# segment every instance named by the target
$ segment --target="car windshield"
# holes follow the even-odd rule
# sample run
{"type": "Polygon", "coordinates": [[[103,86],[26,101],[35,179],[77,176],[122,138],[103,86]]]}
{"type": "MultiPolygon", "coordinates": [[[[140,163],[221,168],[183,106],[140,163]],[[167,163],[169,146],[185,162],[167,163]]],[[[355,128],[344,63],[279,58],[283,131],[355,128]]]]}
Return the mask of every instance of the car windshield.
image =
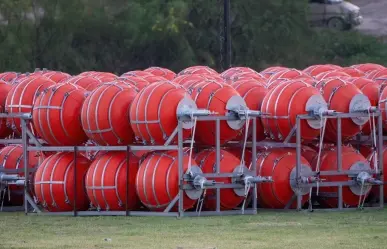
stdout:
{"type": "Polygon", "coordinates": [[[328,3],[332,4],[341,3],[344,1],[342,0],[328,0],[328,3]]]}

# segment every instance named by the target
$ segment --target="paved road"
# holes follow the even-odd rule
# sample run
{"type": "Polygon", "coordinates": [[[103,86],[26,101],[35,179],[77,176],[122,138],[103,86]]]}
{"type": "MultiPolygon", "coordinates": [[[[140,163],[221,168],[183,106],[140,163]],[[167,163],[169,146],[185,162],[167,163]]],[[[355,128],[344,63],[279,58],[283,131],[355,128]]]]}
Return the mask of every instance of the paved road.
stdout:
{"type": "Polygon", "coordinates": [[[352,0],[353,3],[357,5],[361,8],[361,12],[364,18],[364,23],[357,28],[359,30],[364,33],[373,35],[378,36],[387,36],[387,0],[352,0]]]}

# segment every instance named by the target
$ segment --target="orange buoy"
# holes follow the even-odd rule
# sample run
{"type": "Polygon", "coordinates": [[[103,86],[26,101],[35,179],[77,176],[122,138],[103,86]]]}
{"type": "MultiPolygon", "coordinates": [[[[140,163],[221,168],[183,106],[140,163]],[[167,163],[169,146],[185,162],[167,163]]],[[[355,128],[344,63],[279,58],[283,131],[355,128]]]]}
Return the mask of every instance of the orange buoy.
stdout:
{"type": "Polygon", "coordinates": [[[373,79],[383,78],[387,78],[387,68],[383,68],[385,69],[379,70],[373,75],[373,79]]]}
{"type": "Polygon", "coordinates": [[[229,148],[224,148],[224,150],[230,153],[240,160],[241,163],[239,164],[242,164],[242,160],[243,158],[244,165],[248,166],[251,164],[252,160],[252,153],[250,149],[245,148],[244,155],[242,159],[243,148],[237,147],[231,147],[229,148]]]}
{"type": "MultiPolygon", "coordinates": [[[[367,96],[363,94],[361,90],[353,84],[349,83],[343,79],[335,78],[321,81],[316,84],[316,88],[322,92],[324,99],[328,102],[330,109],[344,113],[352,113],[362,111],[368,111],[371,106],[370,101],[367,96]]],[[[363,126],[368,122],[369,118],[367,117],[356,117],[352,118],[342,119],[342,139],[346,139],[351,138],[361,132],[363,126]]],[[[337,142],[337,119],[328,119],[326,127],[325,137],[328,141],[337,142]]]]}
{"type": "Polygon", "coordinates": [[[378,64],[370,63],[366,63],[364,64],[359,64],[351,66],[351,67],[361,71],[364,73],[365,73],[375,70],[380,70],[384,69],[384,67],[378,64]]]}
{"type": "MultiPolygon", "coordinates": [[[[10,145],[5,147],[0,150],[0,169],[6,170],[5,174],[16,174],[21,177],[25,176],[24,171],[24,162],[23,147],[20,145],[10,145]]],[[[23,203],[24,191],[24,187],[20,186],[10,185],[9,187],[11,203],[13,205],[19,205],[23,203]]],[[[40,163],[42,158],[39,152],[29,152],[28,163],[28,167],[30,171],[30,176],[33,182],[34,175],[35,169],[40,163]]],[[[30,193],[33,194],[33,186],[28,186],[30,193]]]]}
{"type": "Polygon", "coordinates": [[[155,76],[160,76],[168,80],[172,80],[176,77],[176,73],[168,69],[159,67],[151,67],[149,68],[144,70],[144,72],[148,72],[154,75],[155,76]]]}
{"type": "Polygon", "coordinates": [[[265,77],[258,73],[246,72],[242,72],[244,73],[239,73],[235,74],[230,77],[225,79],[225,81],[226,83],[231,84],[237,81],[242,80],[254,80],[261,81],[261,82],[266,84],[266,80],[265,77]]]}
{"type": "MultiPolygon", "coordinates": [[[[238,81],[231,85],[240,95],[245,101],[247,106],[250,110],[254,110],[259,111],[261,110],[262,103],[265,96],[268,92],[264,84],[260,83],[259,81],[251,80],[241,80],[243,81],[238,81]]],[[[256,123],[256,135],[257,133],[256,139],[259,141],[265,139],[264,129],[262,124],[261,119],[258,119],[256,123]]],[[[239,131],[239,134],[236,139],[243,141],[245,137],[245,127],[239,131]]],[[[252,125],[251,120],[249,128],[249,133],[251,134],[252,125]]],[[[249,137],[250,139],[250,134],[249,137]]]]}
{"type": "Polygon", "coordinates": [[[258,72],[248,67],[233,67],[228,69],[219,75],[223,78],[226,79],[230,78],[236,74],[245,73],[249,73],[258,74],[258,72]]]}
{"type": "Polygon", "coordinates": [[[303,72],[313,77],[317,76],[317,75],[322,73],[324,72],[328,72],[338,70],[339,70],[342,68],[339,66],[328,64],[324,64],[326,65],[313,65],[303,70],[303,72]]]}
{"type": "Polygon", "coordinates": [[[301,153],[302,157],[303,157],[311,164],[316,156],[318,156],[318,152],[313,148],[309,146],[303,145],[301,148],[301,153]]]}
{"type": "Polygon", "coordinates": [[[120,82],[112,82],[110,83],[106,83],[95,90],[86,98],[81,110],[81,124],[86,135],[92,140],[101,145],[127,145],[134,142],[134,136],[129,119],[129,111],[132,103],[137,94],[136,89],[128,84],[120,82]]]}
{"type": "Polygon", "coordinates": [[[346,67],[339,70],[337,71],[343,72],[351,76],[352,77],[365,77],[366,75],[366,74],[359,70],[355,68],[350,67],[346,67]]]}
{"type": "Polygon", "coordinates": [[[94,207],[95,207],[99,210],[116,211],[125,210],[126,204],[127,202],[128,210],[133,210],[139,206],[139,201],[136,193],[135,184],[136,177],[139,165],[139,159],[132,154],[130,154],[128,159],[125,152],[108,152],[99,156],[93,161],[88,170],[86,175],[85,182],[88,197],[94,207]],[[128,187],[128,200],[126,200],[126,191],[128,187]],[[129,166],[129,175],[126,174],[129,166]]]}
{"type": "MultiPolygon", "coordinates": [[[[12,87],[12,86],[4,81],[0,80],[0,113],[4,113],[5,112],[5,108],[6,100],[8,94],[12,87]]],[[[12,133],[12,130],[8,127],[7,126],[6,122],[6,118],[2,118],[1,120],[0,118],[0,138],[4,138],[8,136],[12,133]]]]}
{"type": "Polygon", "coordinates": [[[3,72],[5,73],[0,73],[0,81],[3,81],[11,83],[12,82],[19,76],[19,74],[15,72],[3,72]]]}
{"type": "Polygon", "coordinates": [[[156,76],[152,75],[150,76],[145,76],[142,78],[150,83],[148,84],[151,84],[162,81],[166,81],[167,79],[161,76],[156,76]]]}
{"type": "Polygon", "coordinates": [[[139,70],[133,70],[135,71],[130,71],[125,73],[120,76],[122,77],[131,76],[138,77],[153,76],[153,74],[152,73],[139,70]]]}
{"type": "Polygon", "coordinates": [[[383,122],[383,130],[386,131],[387,131],[387,87],[384,87],[380,94],[379,102],[378,106],[380,111],[381,111],[383,122]]]}
{"type": "MultiPolygon", "coordinates": [[[[145,144],[164,144],[172,134],[178,124],[177,114],[186,106],[188,108],[196,108],[195,104],[189,96],[187,96],[186,90],[181,86],[168,81],[153,83],[141,90],[134,100],[130,108],[130,123],[134,133],[140,141],[141,141],[145,144]]],[[[191,132],[193,126],[193,122],[183,122],[183,137],[188,138],[191,132]]],[[[175,136],[173,142],[177,142],[177,136],[175,136]]]]}
{"type": "Polygon", "coordinates": [[[65,81],[70,78],[71,78],[71,75],[68,74],[63,72],[53,71],[49,71],[47,72],[43,72],[42,75],[43,76],[57,83],[59,83],[63,81],[65,81]]]}
{"type": "MultiPolygon", "coordinates": [[[[261,111],[267,115],[262,116],[261,118],[266,134],[270,136],[270,138],[281,141],[285,139],[290,133],[296,124],[296,115],[308,114],[309,111],[319,112],[323,110],[327,110],[327,104],[317,89],[310,85],[298,80],[297,80],[284,83],[274,88],[267,93],[262,103],[261,111]]],[[[322,125],[320,120],[301,120],[301,137],[306,140],[311,140],[318,136],[322,125]]]]}
{"type": "MultiPolygon", "coordinates": [[[[6,103],[6,111],[11,114],[20,113],[32,113],[34,103],[39,93],[51,86],[55,85],[56,83],[42,76],[32,76],[24,78],[19,84],[13,85],[7,96],[6,103]]],[[[9,118],[8,121],[16,134],[21,135],[21,122],[20,118],[9,118]]]]}
{"type": "MultiPolygon", "coordinates": [[[[351,78],[346,81],[350,82],[359,88],[365,96],[367,96],[370,101],[371,105],[372,106],[376,106],[376,108],[379,104],[379,92],[381,88],[377,82],[368,79],[362,78],[351,78]]],[[[363,126],[362,131],[363,134],[367,135],[371,134],[371,130],[369,122],[363,126]]],[[[375,125],[377,123],[376,118],[374,118],[375,125]]]]}
{"type": "MultiPolygon", "coordinates": [[[[372,170],[366,159],[352,148],[347,147],[343,147],[342,152],[342,170],[345,171],[352,170],[361,171],[372,170]]],[[[359,185],[347,186],[343,186],[343,204],[346,206],[353,207],[357,206],[359,202],[359,198],[363,198],[369,194],[371,187],[366,185],[362,188],[360,184],[359,185]]],[[[323,151],[321,157],[319,171],[337,171],[337,147],[333,147],[323,151]]],[[[319,198],[319,203],[323,206],[334,208],[338,207],[338,197],[328,197],[333,194],[338,194],[338,187],[320,187],[319,192],[320,200],[319,198]]],[[[324,176],[325,182],[340,182],[353,180],[355,177],[348,175],[328,175],[324,176]]],[[[316,157],[312,164],[314,172],[316,171],[317,163],[317,159],[316,157]]]]}
{"type": "Polygon", "coordinates": [[[296,79],[302,77],[309,77],[304,73],[296,69],[285,69],[287,70],[280,71],[274,74],[269,78],[268,83],[269,84],[273,81],[279,79],[287,79],[291,80],[292,79],[296,79]]]}
{"type": "MultiPolygon", "coordinates": [[[[216,149],[208,149],[200,152],[194,157],[195,161],[200,163],[197,165],[202,169],[203,173],[207,174],[212,173],[216,173],[216,149]]],[[[220,205],[222,210],[228,210],[236,208],[244,199],[243,194],[242,196],[234,189],[229,188],[225,189],[220,189],[220,205]]],[[[220,173],[236,173],[240,168],[240,160],[232,154],[224,150],[220,150],[220,155],[221,153],[219,169],[220,167],[220,173]]],[[[204,208],[208,210],[216,210],[216,190],[207,190],[206,197],[204,201],[204,208]]],[[[212,180],[214,180],[228,184],[234,183],[231,177],[225,177],[223,178],[217,178],[212,180]]]]}
{"type": "Polygon", "coordinates": [[[65,81],[65,83],[68,83],[77,85],[83,88],[88,91],[92,91],[97,88],[103,84],[102,81],[99,80],[91,76],[85,76],[79,75],[81,76],[75,76],[65,81]]]}
{"type": "Polygon", "coordinates": [[[267,68],[260,72],[260,74],[264,76],[267,80],[268,79],[274,74],[278,73],[278,72],[287,70],[288,68],[280,66],[275,66],[267,68]]]}
{"type": "Polygon", "coordinates": [[[206,80],[202,75],[194,75],[196,74],[191,75],[187,74],[188,75],[181,75],[177,77],[172,81],[175,83],[183,86],[187,89],[194,85],[202,82],[206,80]]]}
{"type": "MultiPolygon", "coordinates": [[[[236,110],[241,107],[246,108],[246,103],[236,90],[232,86],[213,81],[204,81],[191,87],[191,95],[199,109],[209,110],[216,113],[216,115],[222,116],[229,115],[232,110],[236,110]]],[[[196,139],[198,143],[209,145],[216,145],[216,121],[202,121],[197,123],[196,128],[196,139]]],[[[236,138],[244,125],[245,121],[241,120],[229,121],[220,121],[220,143],[223,144],[236,138]]]]}
{"type": "MultiPolygon", "coordinates": [[[[306,203],[310,191],[310,187],[300,188],[296,188],[296,154],[295,150],[281,149],[273,149],[258,153],[256,165],[257,175],[264,176],[271,176],[274,182],[263,184],[257,185],[258,199],[258,204],[264,208],[269,208],[282,209],[286,207],[293,208],[297,207],[296,201],[289,203],[294,195],[299,192],[302,196],[302,205],[306,203]]],[[[307,178],[313,175],[312,168],[306,159],[301,156],[301,165],[300,176],[307,178]]]]}
{"type": "Polygon", "coordinates": [[[209,67],[205,66],[191,66],[193,67],[189,67],[181,71],[178,75],[194,74],[205,75],[209,74],[212,75],[219,75],[215,70],[209,67]]]}
{"type": "MultiPolygon", "coordinates": [[[[140,165],[136,178],[136,191],[139,198],[143,205],[153,211],[162,211],[172,202],[179,192],[179,179],[178,156],[178,151],[168,151],[166,152],[155,152],[148,154],[144,161],[140,165]]],[[[185,190],[183,196],[183,209],[186,210],[193,207],[202,194],[202,191],[190,190],[185,190]]],[[[189,165],[189,155],[184,152],[183,163],[183,172],[187,172],[189,165]]],[[[195,160],[191,159],[191,164],[193,168],[197,165],[195,160]]],[[[177,202],[171,210],[176,210],[178,206],[177,202]]]]}
{"type": "Polygon", "coordinates": [[[143,78],[132,76],[127,76],[123,77],[120,77],[116,80],[121,81],[122,81],[133,86],[139,91],[146,87],[148,84],[149,86],[149,82],[143,79],[143,78]]]}
{"type": "Polygon", "coordinates": [[[61,84],[55,85],[44,90],[36,99],[33,109],[33,121],[35,129],[38,135],[51,145],[61,146],[79,145],[87,141],[87,137],[82,128],[80,118],[82,105],[85,99],[86,90],[76,85],[65,83],[61,84]]]}
{"type": "Polygon", "coordinates": [[[86,193],[85,184],[85,176],[91,162],[80,154],[76,155],[76,162],[74,159],[75,155],[71,152],[61,152],[48,157],[42,163],[38,168],[35,175],[35,179],[34,188],[37,200],[47,210],[51,212],[72,211],[74,206],[74,201],[76,201],[76,210],[80,211],[88,209],[89,203],[86,193]],[[76,188],[74,188],[74,179],[76,183],[76,188]]]}
{"type": "Polygon", "coordinates": [[[318,81],[325,79],[335,78],[342,77],[351,77],[350,75],[344,72],[340,71],[329,71],[321,73],[314,77],[318,81]]]}

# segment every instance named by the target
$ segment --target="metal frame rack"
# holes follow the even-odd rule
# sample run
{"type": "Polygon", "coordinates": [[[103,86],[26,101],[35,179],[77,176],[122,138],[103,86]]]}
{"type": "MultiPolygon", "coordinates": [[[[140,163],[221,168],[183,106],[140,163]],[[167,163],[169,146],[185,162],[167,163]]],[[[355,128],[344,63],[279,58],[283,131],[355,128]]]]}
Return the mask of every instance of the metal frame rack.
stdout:
{"type": "MultiPolygon", "coordinates": [[[[183,149],[185,141],[183,141],[183,123],[189,119],[188,117],[180,117],[176,128],[165,144],[160,146],[145,146],[139,145],[117,146],[42,146],[28,128],[28,123],[31,118],[30,114],[13,115],[5,114],[0,114],[0,118],[7,118],[12,117],[21,119],[22,131],[22,136],[21,140],[10,141],[0,140],[3,143],[21,143],[23,147],[24,173],[27,178],[24,184],[25,201],[24,206],[25,214],[54,215],[85,216],[118,215],[125,216],[171,216],[175,217],[194,216],[257,214],[257,184],[271,180],[269,179],[261,179],[256,174],[256,163],[252,164],[249,172],[235,173],[220,173],[220,153],[221,149],[220,138],[220,122],[224,120],[235,120],[237,117],[227,116],[207,116],[197,117],[197,121],[212,121],[216,127],[216,172],[212,174],[199,173],[195,176],[214,178],[231,177],[241,179],[248,176],[256,180],[252,185],[252,191],[250,192],[251,208],[225,211],[221,210],[220,199],[220,189],[224,188],[245,189],[245,185],[242,180],[231,184],[215,183],[204,187],[208,189],[216,189],[216,211],[187,211],[183,209],[184,199],[179,197],[184,196],[185,192],[194,189],[193,184],[184,184],[185,181],[192,180],[192,175],[183,172],[183,149]],[[97,151],[121,151],[126,152],[128,164],[130,157],[130,151],[141,151],[146,150],[153,151],[178,150],[179,182],[179,194],[163,212],[141,211],[127,211],[128,203],[124,203],[126,211],[77,211],[75,200],[72,212],[42,212],[31,197],[28,191],[29,173],[27,152],[32,151],[40,151],[44,152],[59,151],[75,152],[74,157],[74,168],[76,172],[76,156],[78,152],[97,151]],[[177,135],[179,144],[175,145],[169,144],[177,135]],[[178,207],[176,211],[171,211],[176,203],[178,207]],[[34,209],[31,213],[28,204],[34,209]]],[[[359,184],[356,180],[341,182],[320,182],[306,183],[301,180],[301,120],[316,119],[316,116],[300,115],[296,119],[296,125],[284,142],[256,142],[256,130],[257,122],[256,118],[252,118],[252,140],[246,144],[252,149],[252,162],[256,162],[257,147],[282,147],[295,148],[297,161],[296,169],[295,188],[319,187],[338,187],[338,208],[329,210],[339,210],[348,209],[343,207],[343,187],[359,184]],[[290,139],[296,135],[296,143],[289,143],[290,139]]],[[[367,117],[367,113],[338,113],[331,116],[324,116],[324,118],[337,119],[337,148],[338,162],[336,171],[324,171],[318,172],[318,176],[341,175],[348,175],[355,178],[361,172],[356,170],[342,171],[341,142],[341,122],[342,118],[367,117]]],[[[379,171],[371,170],[365,172],[375,176],[378,181],[384,182],[383,173],[383,152],[382,117],[379,111],[373,114],[378,119],[377,146],[379,171]]],[[[302,210],[302,194],[296,193],[289,202],[287,208],[295,201],[297,201],[297,210],[302,210]]],[[[379,209],[384,207],[383,185],[380,185],[379,209]]],[[[129,195],[129,188],[126,186],[126,201],[129,195]]],[[[129,180],[129,166],[125,175],[129,180]]],[[[318,177],[316,171],[312,176],[318,177]]],[[[77,189],[74,183],[75,194],[77,189]]],[[[76,182],[76,173],[74,181],[76,182]]]]}

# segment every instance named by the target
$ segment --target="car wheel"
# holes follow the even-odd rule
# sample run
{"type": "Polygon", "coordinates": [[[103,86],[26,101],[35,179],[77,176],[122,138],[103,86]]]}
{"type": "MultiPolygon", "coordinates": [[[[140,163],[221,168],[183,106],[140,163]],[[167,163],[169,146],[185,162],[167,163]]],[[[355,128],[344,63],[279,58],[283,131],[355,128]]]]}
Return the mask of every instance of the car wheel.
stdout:
{"type": "Polygon", "coordinates": [[[348,29],[348,25],[342,18],[334,17],[330,19],[329,19],[327,23],[328,28],[331,29],[341,31],[348,29]]]}

